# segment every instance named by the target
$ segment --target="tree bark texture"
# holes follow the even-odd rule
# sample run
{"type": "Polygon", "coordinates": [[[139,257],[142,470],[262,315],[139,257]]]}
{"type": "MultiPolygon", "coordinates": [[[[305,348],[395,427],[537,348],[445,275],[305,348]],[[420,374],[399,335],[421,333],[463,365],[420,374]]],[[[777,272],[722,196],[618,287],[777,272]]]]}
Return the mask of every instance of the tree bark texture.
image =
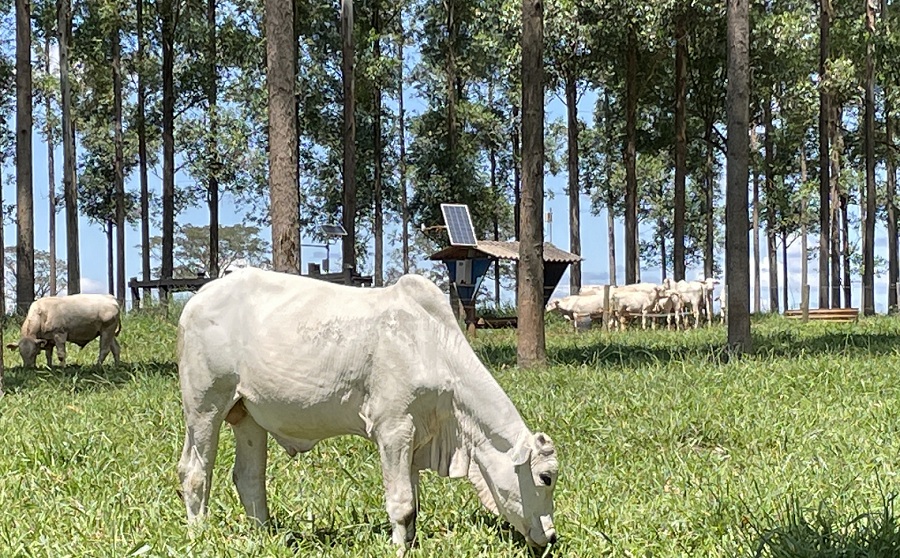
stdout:
{"type": "MultiPolygon", "coordinates": [[[[149,188],[146,131],[146,81],[144,75],[144,31],[143,8],[144,0],[137,0],[136,5],[137,47],[136,62],[138,67],[137,74],[137,127],[140,194],[141,234],[141,259],[142,277],[143,281],[149,281],[151,275],[150,250],[149,188]]],[[[143,296],[144,300],[150,300],[151,290],[145,288],[143,296]]]]}
{"type": "Polygon", "coordinates": [[[513,104],[511,108],[512,124],[512,134],[513,172],[514,221],[515,237],[516,242],[520,240],[521,217],[520,213],[521,207],[521,191],[522,187],[521,180],[522,167],[521,150],[520,123],[520,110],[518,105],[513,104]]]}
{"type": "MultiPolygon", "coordinates": [[[[568,154],[567,163],[569,206],[570,252],[581,256],[579,167],[579,123],[577,113],[577,81],[573,75],[569,74],[566,79],[565,90],[567,110],[567,140],[568,154]]],[[[581,261],[570,263],[570,294],[579,294],[582,284],[581,261]]]]}
{"type": "Polygon", "coordinates": [[[72,17],[70,0],[60,0],[58,12],[59,46],[59,62],[61,97],[64,195],[66,212],[67,266],[67,294],[80,294],[80,267],[77,190],[75,167],[75,148],[74,129],[72,117],[72,106],[71,89],[69,81],[69,67],[68,56],[72,17]]]}
{"type": "MultiPolygon", "coordinates": [[[[46,128],[48,169],[48,227],[49,245],[48,249],[49,255],[49,282],[50,296],[56,296],[58,288],[57,279],[56,224],[55,155],[55,143],[54,130],[49,118],[52,113],[52,96],[48,94],[45,98],[45,109],[47,117],[46,128]]],[[[49,77],[51,69],[50,63],[51,51],[50,31],[46,33],[45,40],[45,72],[49,77]]],[[[4,246],[0,242],[0,247],[4,246]]]]}
{"type": "Polygon", "coordinates": [[[749,259],[747,194],[749,151],[749,0],[727,0],[727,80],[726,103],[727,126],[726,191],[726,260],[728,295],[728,347],[735,352],[749,352],[752,348],[749,314],[749,259]]]}
{"type": "MultiPolygon", "coordinates": [[[[172,278],[174,263],[174,204],[175,190],[174,99],[174,41],[177,16],[176,0],[161,0],[162,54],[162,81],[163,85],[162,114],[163,173],[162,180],[162,235],[161,278],[172,278]]],[[[168,293],[164,290],[160,290],[160,299],[164,304],[168,302],[168,293]]]]}
{"type": "Polygon", "coordinates": [[[765,209],[765,214],[767,245],[767,253],[769,273],[768,283],[769,291],[769,313],[779,313],[777,249],[776,243],[777,211],[775,200],[774,144],[772,114],[771,106],[774,99],[770,96],[763,101],[764,146],[765,154],[764,158],[765,186],[764,192],[766,200],[765,209]]]}
{"type": "Polygon", "coordinates": [[[842,107],[832,105],[832,113],[829,121],[830,161],[830,172],[831,196],[830,200],[831,216],[831,244],[830,248],[831,262],[831,306],[837,308],[841,307],[841,248],[840,196],[839,180],[840,174],[840,155],[843,148],[843,140],[838,124],[842,118],[842,107]]]}
{"type": "Polygon", "coordinates": [[[761,269],[760,229],[759,225],[760,221],[759,208],[760,197],[759,196],[759,174],[758,169],[753,169],[753,197],[752,222],[753,268],[753,307],[755,313],[761,313],[761,269]]]}
{"type": "Polygon", "coordinates": [[[357,195],[356,178],[356,130],[355,107],[355,69],[353,37],[353,0],[341,0],[342,65],[343,101],[343,209],[343,225],[347,233],[342,239],[343,269],[356,270],[356,199],[357,195]]]}
{"type": "Polygon", "coordinates": [[[638,281],[639,251],[638,243],[637,204],[636,147],[636,137],[637,99],[638,90],[637,77],[637,42],[636,31],[631,25],[627,31],[626,76],[625,86],[626,90],[626,130],[624,152],[624,161],[626,178],[624,232],[625,236],[625,284],[631,284],[638,281]]]}
{"type": "Polygon", "coordinates": [[[519,247],[518,300],[518,330],[517,353],[519,367],[526,368],[543,365],[546,361],[543,292],[543,229],[542,224],[543,202],[544,122],[543,18],[543,5],[541,0],[523,0],[522,5],[522,184],[520,215],[521,221],[521,239],[519,247]]]}
{"type": "Polygon", "coordinates": [[[852,302],[851,268],[850,255],[851,257],[849,238],[849,199],[847,194],[842,194],[840,200],[840,210],[842,237],[841,252],[842,276],[842,287],[844,298],[844,308],[852,308],[852,302]]]}
{"type": "Polygon", "coordinates": [[[32,102],[31,33],[31,0],[15,0],[16,31],[16,184],[17,200],[16,207],[17,229],[16,292],[17,312],[24,315],[34,300],[34,226],[32,148],[33,109],[32,102]]]}
{"type": "MultiPolygon", "coordinates": [[[[801,237],[801,278],[800,282],[801,294],[808,284],[808,224],[807,219],[808,201],[804,195],[801,200],[800,213],[801,237]]],[[[801,142],[799,162],[800,172],[800,178],[801,184],[806,184],[807,178],[807,168],[806,151],[804,146],[801,142]]]]}
{"type": "Polygon", "coordinates": [[[111,37],[114,99],[114,136],[115,152],[114,163],[115,185],[115,214],[116,236],[116,286],[115,295],[121,308],[125,307],[126,286],[125,281],[125,200],[122,113],[122,91],[121,50],[119,25],[117,20],[111,37]]]}
{"type": "Polygon", "coordinates": [[[714,213],[713,192],[716,187],[715,176],[715,158],[714,145],[712,141],[713,128],[714,123],[710,121],[707,125],[706,148],[705,180],[704,197],[705,201],[704,208],[705,233],[704,256],[704,267],[705,277],[714,277],[714,233],[715,229],[714,218],[714,213]]]}
{"type": "Polygon", "coordinates": [[[404,101],[404,50],[405,36],[402,13],[398,18],[399,33],[398,46],[398,56],[399,60],[398,67],[399,72],[398,91],[399,152],[399,162],[402,230],[401,234],[403,267],[404,274],[409,273],[409,210],[406,177],[406,135],[404,101]]]}
{"type": "Polygon", "coordinates": [[[869,0],[864,0],[867,31],[865,70],[865,97],[864,136],[866,179],[866,201],[865,222],[863,239],[862,308],[864,315],[874,315],[875,311],[874,292],[874,252],[876,209],[875,159],[875,102],[874,47],[873,38],[875,23],[875,14],[872,5],[869,0]]]}
{"type": "Polygon", "coordinates": [[[673,232],[674,236],[673,257],[673,274],[676,281],[685,279],[685,211],[686,167],[687,145],[685,109],[687,90],[687,47],[686,14],[678,12],[675,16],[675,105],[674,124],[675,128],[674,155],[675,160],[674,189],[674,209],[673,232]]]}
{"type": "MultiPolygon", "coordinates": [[[[376,85],[373,94],[373,123],[374,131],[373,135],[374,175],[373,179],[374,219],[373,227],[374,243],[374,286],[379,287],[384,285],[384,232],[382,188],[382,161],[383,157],[381,116],[382,108],[382,91],[380,86],[376,85]]],[[[377,0],[372,3],[372,23],[374,35],[373,48],[374,67],[379,67],[381,54],[380,36],[381,32],[381,22],[380,5],[377,0]]]]}
{"type": "Polygon", "coordinates": [[[115,255],[114,230],[114,222],[109,219],[106,223],[107,257],[107,269],[108,291],[111,295],[115,293],[115,270],[114,259],[115,255]]]}
{"type": "MultiPolygon", "coordinates": [[[[831,308],[828,265],[830,253],[830,231],[831,219],[830,200],[831,188],[830,179],[829,142],[831,135],[830,117],[831,113],[830,95],[825,88],[819,87],[819,162],[820,166],[819,179],[820,224],[819,243],[819,308],[831,308]]],[[[827,68],[830,46],[830,0],[819,0],[819,76],[820,82],[828,79],[827,68]]]]}
{"type": "MultiPolygon", "coordinates": [[[[293,3],[289,0],[265,0],[265,14],[267,45],[267,73],[269,120],[270,213],[272,228],[273,267],[276,271],[294,274],[300,274],[299,263],[300,238],[299,227],[299,191],[297,169],[297,139],[294,90],[296,59],[293,25],[293,3]]],[[[348,228],[348,237],[353,235],[348,228]]]]}
{"type": "Polygon", "coordinates": [[[208,160],[207,179],[207,197],[209,213],[209,252],[208,273],[210,277],[219,277],[219,175],[220,167],[217,128],[218,83],[217,76],[216,0],[207,0],[207,7],[208,56],[207,65],[207,103],[209,124],[207,156],[208,160]]]}
{"type": "Polygon", "coordinates": [[[896,187],[895,149],[893,137],[894,125],[893,121],[894,117],[892,104],[889,100],[890,96],[889,89],[885,89],[885,137],[888,148],[885,158],[886,180],[887,239],[888,243],[888,260],[889,268],[888,303],[889,311],[896,311],[898,306],[897,291],[897,285],[900,280],[900,265],[898,265],[898,235],[897,228],[896,187]]]}

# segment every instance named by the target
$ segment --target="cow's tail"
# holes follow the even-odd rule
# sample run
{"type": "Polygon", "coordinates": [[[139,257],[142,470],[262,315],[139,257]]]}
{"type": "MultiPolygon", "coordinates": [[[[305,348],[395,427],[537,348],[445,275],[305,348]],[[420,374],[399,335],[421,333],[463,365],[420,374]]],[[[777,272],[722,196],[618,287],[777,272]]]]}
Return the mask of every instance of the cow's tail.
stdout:
{"type": "MultiPolygon", "coordinates": [[[[118,308],[117,321],[117,325],[116,330],[114,335],[117,337],[121,331],[122,327],[122,312],[121,307],[118,308]]],[[[118,302],[117,305],[118,307],[118,302]]]]}

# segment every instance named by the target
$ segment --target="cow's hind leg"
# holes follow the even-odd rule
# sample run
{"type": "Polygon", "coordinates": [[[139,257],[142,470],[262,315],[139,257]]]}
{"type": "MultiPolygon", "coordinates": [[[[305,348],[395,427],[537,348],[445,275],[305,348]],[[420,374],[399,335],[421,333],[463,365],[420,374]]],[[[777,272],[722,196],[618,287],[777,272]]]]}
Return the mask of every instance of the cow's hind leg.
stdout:
{"type": "Polygon", "coordinates": [[[412,470],[412,447],[415,428],[410,421],[398,421],[388,425],[383,425],[377,429],[376,435],[381,459],[387,511],[392,525],[392,542],[401,547],[400,554],[415,539],[416,503],[416,496],[418,480],[418,474],[412,470]]]}
{"type": "MultiPolygon", "coordinates": [[[[233,472],[233,480],[236,486],[239,496],[248,516],[255,520],[261,525],[265,525],[269,519],[266,494],[267,432],[249,415],[241,408],[242,413],[235,413],[234,409],[229,414],[227,419],[232,425],[235,437],[235,464],[233,472]]],[[[235,407],[243,407],[242,403],[238,402],[235,407]]]]}
{"type": "Polygon", "coordinates": [[[186,506],[188,523],[192,523],[206,516],[210,490],[221,422],[224,418],[220,412],[213,411],[201,414],[187,413],[185,442],[178,468],[184,502],[186,506]]]}

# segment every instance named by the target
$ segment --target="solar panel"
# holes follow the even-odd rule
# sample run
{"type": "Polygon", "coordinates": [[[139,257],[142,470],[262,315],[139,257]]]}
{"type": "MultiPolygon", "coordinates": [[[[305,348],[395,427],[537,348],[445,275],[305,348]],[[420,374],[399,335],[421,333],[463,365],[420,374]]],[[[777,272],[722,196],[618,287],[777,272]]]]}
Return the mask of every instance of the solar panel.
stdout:
{"type": "Polygon", "coordinates": [[[456,246],[476,246],[477,242],[474,229],[470,215],[468,206],[464,204],[441,204],[441,208],[448,231],[450,239],[450,244],[456,246]]]}
{"type": "Polygon", "coordinates": [[[320,230],[323,234],[333,236],[345,236],[347,233],[343,226],[339,224],[324,224],[320,226],[320,230]]]}

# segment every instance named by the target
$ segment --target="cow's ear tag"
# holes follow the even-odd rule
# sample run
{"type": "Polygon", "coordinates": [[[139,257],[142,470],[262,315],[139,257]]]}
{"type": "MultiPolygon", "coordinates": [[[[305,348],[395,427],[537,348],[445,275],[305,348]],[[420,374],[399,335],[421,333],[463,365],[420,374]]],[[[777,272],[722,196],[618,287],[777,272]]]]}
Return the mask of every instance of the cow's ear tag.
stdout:
{"type": "Polygon", "coordinates": [[[511,452],[511,458],[513,465],[517,467],[529,462],[531,453],[530,435],[520,437],[511,452]]]}

